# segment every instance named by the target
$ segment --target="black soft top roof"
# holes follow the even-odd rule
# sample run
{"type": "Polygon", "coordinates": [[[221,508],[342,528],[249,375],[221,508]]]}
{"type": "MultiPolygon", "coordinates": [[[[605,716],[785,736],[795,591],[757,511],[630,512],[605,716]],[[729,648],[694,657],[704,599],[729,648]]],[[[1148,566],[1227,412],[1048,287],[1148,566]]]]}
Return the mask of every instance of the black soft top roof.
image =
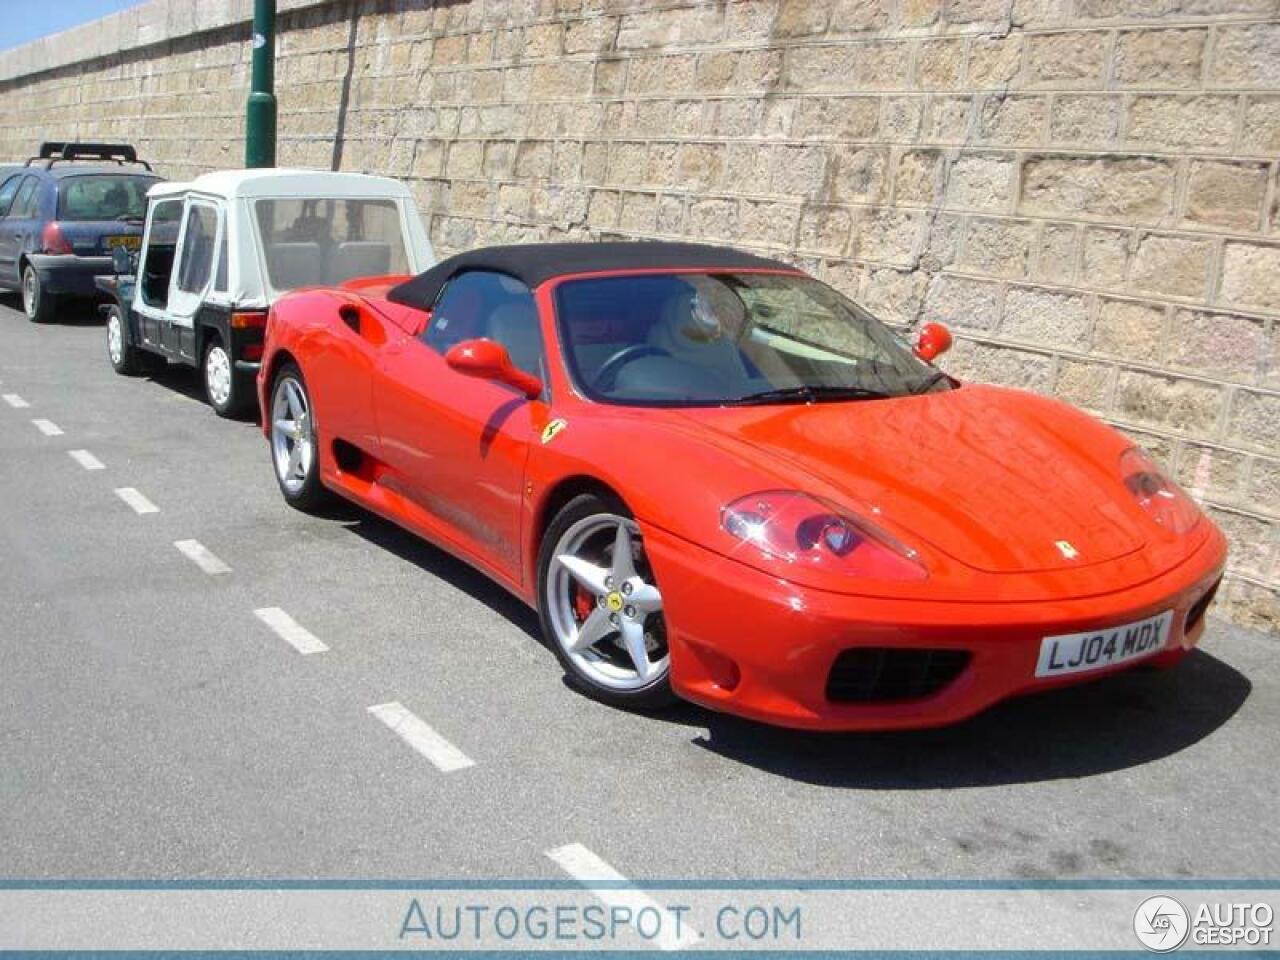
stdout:
{"type": "Polygon", "coordinates": [[[391,289],[387,299],[407,306],[426,308],[434,304],[440,291],[449,280],[461,273],[473,270],[495,271],[514,277],[532,289],[548,279],[574,273],[621,270],[669,269],[748,269],[790,270],[794,268],[782,262],[760,257],[730,248],[696,244],[659,242],[601,242],[597,243],[557,243],[496,246],[469,251],[444,260],[425,272],[391,289]]]}

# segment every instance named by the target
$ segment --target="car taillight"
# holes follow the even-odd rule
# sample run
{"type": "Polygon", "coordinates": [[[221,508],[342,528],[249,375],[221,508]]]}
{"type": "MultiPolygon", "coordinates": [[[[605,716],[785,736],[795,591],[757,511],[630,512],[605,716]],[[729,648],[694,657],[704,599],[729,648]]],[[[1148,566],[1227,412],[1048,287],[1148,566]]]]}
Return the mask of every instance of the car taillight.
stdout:
{"type": "Polygon", "coordinates": [[[229,326],[239,329],[262,329],[266,327],[267,321],[267,311],[237,311],[232,313],[229,326]]]}
{"type": "Polygon", "coordinates": [[[1133,447],[1120,456],[1120,466],[1124,484],[1138,503],[1159,526],[1173,533],[1180,534],[1188,532],[1196,525],[1201,515],[1199,508],[1151,459],[1143,450],[1133,447]]]}
{"type": "Polygon", "coordinates": [[[62,233],[61,225],[54,220],[46,224],[42,232],[41,247],[43,253],[57,255],[68,255],[73,253],[73,248],[62,233]]]}
{"type": "Polygon", "coordinates": [[[926,579],[928,574],[915,551],[884,530],[867,520],[805,494],[793,491],[776,490],[757,493],[737,500],[722,509],[721,526],[730,535],[769,556],[786,563],[878,580],[918,581],[926,579]]]}

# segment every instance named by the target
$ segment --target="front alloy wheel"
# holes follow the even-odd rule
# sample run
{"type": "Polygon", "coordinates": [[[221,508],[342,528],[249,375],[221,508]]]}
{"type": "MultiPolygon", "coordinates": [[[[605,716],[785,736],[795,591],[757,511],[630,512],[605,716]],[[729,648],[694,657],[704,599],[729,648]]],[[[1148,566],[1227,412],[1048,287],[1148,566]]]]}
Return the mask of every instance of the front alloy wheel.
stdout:
{"type": "Polygon", "coordinates": [[[596,697],[619,706],[646,708],[665,706],[671,699],[669,680],[670,660],[661,595],[645,555],[639,526],[620,508],[592,495],[583,495],[570,502],[553,521],[544,544],[541,571],[540,609],[545,630],[567,672],[596,697]]]}
{"type": "Polygon", "coordinates": [[[118,307],[113,306],[109,309],[107,319],[107,349],[110,363],[116,372],[123,375],[132,375],[139,372],[140,364],[137,350],[129,343],[118,307]]]}
{"type": "Polygon", "coordinates": [[[297,366],[290,364],[283,368],[274,383],[270,410],[271,422],[271,447],[275,475],[284,498],[291,505],[304,510],[311,509],[318,505],[323,497],[323,489],[319,484],[317,458],[317,440],[308,392],[297,366]]]}

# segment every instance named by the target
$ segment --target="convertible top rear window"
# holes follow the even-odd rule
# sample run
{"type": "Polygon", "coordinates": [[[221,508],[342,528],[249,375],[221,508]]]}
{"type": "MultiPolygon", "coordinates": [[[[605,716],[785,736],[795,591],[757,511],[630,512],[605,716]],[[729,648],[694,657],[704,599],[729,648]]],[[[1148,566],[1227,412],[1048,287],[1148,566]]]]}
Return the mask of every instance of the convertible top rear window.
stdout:
{"type": "Polygon", "coordinates": [[[255,204],[257,227],[271,287],[279,292],[315,285],[336,285],[356,277],[406,273],[409,269],[400,210],[394,201],[378,199],[298,199],[259,199],[255,204]]]}

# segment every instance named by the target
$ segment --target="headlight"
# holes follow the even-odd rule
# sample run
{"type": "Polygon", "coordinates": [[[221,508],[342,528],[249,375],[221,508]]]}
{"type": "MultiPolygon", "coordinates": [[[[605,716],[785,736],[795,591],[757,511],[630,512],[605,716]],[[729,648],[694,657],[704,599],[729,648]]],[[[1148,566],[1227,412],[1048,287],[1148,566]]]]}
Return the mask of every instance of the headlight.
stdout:
{"type": "Polygon", "coordinates": [[[1127,488],[1138,503],[1159,526],[1175,534],[1187,533],[1196,525],[1201,515],[1198,507],[1151,459],[1143,450],[1135,447],[1126,451],[1120,458],[1121,475],[1127,488]]]}
{"type": "Polygon", "coordinates": [[[810,496],[795,491],[776,490],[757,493],[736,500],[721,510],[721,526],[731,536],[780,561],[869,579],[888,580],[924,580],[928,576],[915,551],[869,521],[810,496]]]}

